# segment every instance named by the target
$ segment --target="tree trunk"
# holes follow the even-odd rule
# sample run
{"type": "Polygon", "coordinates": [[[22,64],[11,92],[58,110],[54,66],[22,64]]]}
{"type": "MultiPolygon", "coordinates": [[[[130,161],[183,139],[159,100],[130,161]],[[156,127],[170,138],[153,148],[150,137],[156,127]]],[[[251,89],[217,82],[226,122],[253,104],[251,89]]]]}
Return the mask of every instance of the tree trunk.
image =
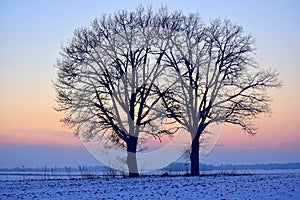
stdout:
{"type": "Polygon", "coordinates": [[[191,175],[193,176],[197,176],[201,175],[199,173],[199,136],[198,138],[197,136],[193,138],[191,152],[190,158],[191,162],[191,175]]]}
{"type": "Polygon", "coordinates": [[[138,171],[136,155],[137,145],[138,138],[133,136],[129,136],[129,138],[127,142],[127,164],[129,172],[129,177],[139,177],[139,175],[138,171]]]}

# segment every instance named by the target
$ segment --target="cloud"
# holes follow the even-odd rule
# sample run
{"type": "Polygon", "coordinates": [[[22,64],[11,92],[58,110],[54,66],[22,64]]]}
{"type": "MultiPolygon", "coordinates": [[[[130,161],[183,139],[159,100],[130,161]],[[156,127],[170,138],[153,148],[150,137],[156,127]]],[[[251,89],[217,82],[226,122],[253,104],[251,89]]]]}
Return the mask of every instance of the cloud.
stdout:
{"type": "Polygon", "coordinates": [[[33,130],[26,129],[24,130],[18,130],[0,131],[0,144],[19,144],[42,145],[63,146],[78,146],[82,145],[82,144],[79,138],[74,136],[74,134],[67,132],[52,130],[33,130]]]}

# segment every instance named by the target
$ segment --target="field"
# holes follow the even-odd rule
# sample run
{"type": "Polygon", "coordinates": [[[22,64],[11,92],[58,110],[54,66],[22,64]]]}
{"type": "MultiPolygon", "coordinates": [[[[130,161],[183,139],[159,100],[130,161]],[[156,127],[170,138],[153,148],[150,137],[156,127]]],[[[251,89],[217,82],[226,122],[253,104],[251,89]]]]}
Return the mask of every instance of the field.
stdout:
{"type": "Polygon", "coordinates": [[[242,199],[300,199],[300,173],[282,173],[280,174],[265,174],[243,175],[211,175],[196,177],[187,177],[183,176],[171,177],[152,177],[130,178],[109,178],[87,179],[76,179],[70,180],[66,179],[58,180],[8,180],[0,182],[0,200],[11,199],[149,199],[242,199]]]}

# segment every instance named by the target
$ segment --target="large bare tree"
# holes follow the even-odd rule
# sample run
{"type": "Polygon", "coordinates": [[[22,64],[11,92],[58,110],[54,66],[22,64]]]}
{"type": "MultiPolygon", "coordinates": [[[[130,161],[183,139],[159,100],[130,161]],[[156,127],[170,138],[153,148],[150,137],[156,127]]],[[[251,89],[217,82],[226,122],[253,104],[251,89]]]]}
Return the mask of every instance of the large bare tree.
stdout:
{"type": "Polygon", "coordinates": [[[135,177],[139,175],[136,154],[141,133],[156,136],[163,134],[171,134],[171,131],[163,129],[164,115],[161,101],[163,78],[164,69],[161,65],[161,59],[168,45],[168,39],[158,40],[161,21],[151,10],[141,7],[132,12],[121,11],[111,15],[104,15],[100,18],[93,21],[91,27],[78,29],[74,33],[73,39],[61,49],[61,57],[57,64],[58,74],[57,80],[54,84],[57,93],[58,111],[63,111],[67,115],[62,121],[74,128],[77,135],[82,134],[86,140],[96,139],[108,141],[108,147],[121,146],[127,148],[127,164],[130,177],[135,177]]]}
{"type": "Polygon", "coordinates": [[[254,48],[254,40],[252,36],[244,34],[242,27],[237,25],[232,24],[229,20],[217,20],[213,21],[208,25],[203,24],[197,14],[191,14],[187,16],[177,12],[177,18],[169,17],[168,22],[172,24],[175,19],[178,23],[178,31],[168,31],[171,35],[171,44],[165,53],[164,61],[170,66],[169,75],[170,82],[169,87],[173,89],[168,92],[164,99],[168,115],[173,118],[185,128],[191,135],[191,152],[190,156],[191,164],[191,175],[199,175],[199,147],[202,135],[206,133],[209,125],[216,123],[230,123],[239,126],[249,134],[255,134],[255,128],[251,123],[251,119],[256,118],[259,114],[270,112],[270,96],[266,93],[266,89],[280,87],[281,83],[278,80],[278,73],[272,70],[261,70],[253,58],[254,48]]]}

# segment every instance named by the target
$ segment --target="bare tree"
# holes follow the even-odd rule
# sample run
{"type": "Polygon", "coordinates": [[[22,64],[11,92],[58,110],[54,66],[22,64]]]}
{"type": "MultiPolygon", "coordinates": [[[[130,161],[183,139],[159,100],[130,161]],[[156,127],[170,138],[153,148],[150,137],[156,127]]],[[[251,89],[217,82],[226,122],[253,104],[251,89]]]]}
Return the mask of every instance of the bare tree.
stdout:
{"type": "Polygon", "coordinates": [[[136,155],[139,142],[143,141],[142,134],[158,137],[162,134],[172,134],[171,130],[164,130],[162,126],[166,115],[161,113],[162,107],[161,98],[164,93],[162,76],[165,71],[161,64],[161,60],[168,45],[168,39],[160,40],[156,37],[160,29],[161,20],[149,9],[139,8],[133,12],[121,11],[112,15],[104,15],[100,18],[93,21],[91,27],[75,30],[73,39],[61,50],[61,59],[57,62],[58,78],[54,85],[57,93],[58,111],[63,111],[66,115],[62,122],[75,128],[77,135],[82,134],[88,140],[95,139],[107,141],[107,147],[125,147],[127,151],[127,164],[130,178],[139,176],[136,155]]]}
{"type": "MultiPolygon", "coordinates": [[[[170,48],[165,53],[164,59],[171,68],[169,76],[174,80],[169,82],[172,89],[164,99],[165,105],[168,115],[173,118],[185,128],[190,133],[192,141],[190,158],[191,160],[191,175],[199,175],[199,148],[201,137],[207,130],[208,126],[214,123],[230,123],[239,126],[249,134],[255,134],[256,129],[251,123],[251,119],[256,118],[260,113],[270,113],[270,96],[266,93],[266,89],[280,87],[281,84],[278,79],[278,73],[272,70],[261,70],[253,59],[254,47],[254,40],[252,36],[244,34],[242,27],[233,24],[228,20],[223,21],[219,20],[213,21],[207,26],[202,23],[198,15],[194,14],[186,16],[179,13],[176,20],[180,22],[178,31],[169,32],[172,33],[170,48]]],[[[174,23],[171,16],[168,23],[174,23]]]]}

